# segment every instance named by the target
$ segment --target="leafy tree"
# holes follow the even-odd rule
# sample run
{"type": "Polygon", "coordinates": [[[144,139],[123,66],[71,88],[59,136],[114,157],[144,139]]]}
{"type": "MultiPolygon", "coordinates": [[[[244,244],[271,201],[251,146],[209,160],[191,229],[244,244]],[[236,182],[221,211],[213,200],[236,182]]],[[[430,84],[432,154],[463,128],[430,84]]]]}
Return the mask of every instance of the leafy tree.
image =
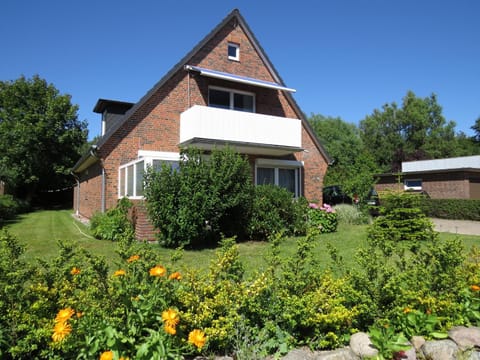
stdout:
{"type": "Polygon", "coordinates": [[[402,161],[429,159],[457,156],[461,154],[462,149],[459,145],[464,144],[457,141],[455,133],[455,122],[451,121],[447,122],[442,114],[442,108],[438,103],[435,94],[425,98],[419,98],[410,90],[403,99],[401,109],[395,103],[383,105],[382,110],[375,109],[373,113],[360,122],[360,135],[369,152],[383,171],[399,171],[402,161]]]}
{"type": "Polygon", "coordinates": [[[80,156],[79,148],[85,143],[87,135],[86,123],[77,120],[77,106],[71,104],[70,95],[61,95],[55,87],[38,76],[28,79],[23,76],[14,81],[0,81],[0,179],[9,185],[9,189],[17,196],[29,200],[41,191],[52,189],[58,189],[70,185],[71,181],[69,174],[71,168],[80,156]]]}
{"type": "Polygon", "coordinates": [[[473,138],[475,142],[480,143],[480,117],[478,117],[474,124],[471,128],[473,131],[474,129],[475,134],[473,138]]]}
{"type": "Polygon", "coordinates": [[[324,180],[324,185],[333,185],[340,184],[345,192],[351,196],[355,194],[361,198],[367,195],[375,181],[374,175],[378,170],[373,157],[366,151],[359,133],[358,127],[354,124],[348,123],[339,118],[327,117],[313,114],[309,119],[309,122],[329,154],[332,158],[333,162],[329,167],[324,180]]]}

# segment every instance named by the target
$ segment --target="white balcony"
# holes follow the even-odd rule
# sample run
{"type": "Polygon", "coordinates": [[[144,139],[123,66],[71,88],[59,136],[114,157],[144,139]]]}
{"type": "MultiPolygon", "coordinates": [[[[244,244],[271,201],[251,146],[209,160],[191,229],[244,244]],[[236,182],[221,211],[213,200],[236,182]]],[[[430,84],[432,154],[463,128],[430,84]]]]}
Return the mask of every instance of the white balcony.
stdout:
{"type": "Polygon", "coordinates": [[[239,152],[246,154],[271,155],[280,156],[302,151],[301,144],[301,120],[267,115],[222,109],[195,105],[181,114],[180,119],[180,146],[192,145],[196,147],[206,149],[219,148],[228,144],[239,152]]]}

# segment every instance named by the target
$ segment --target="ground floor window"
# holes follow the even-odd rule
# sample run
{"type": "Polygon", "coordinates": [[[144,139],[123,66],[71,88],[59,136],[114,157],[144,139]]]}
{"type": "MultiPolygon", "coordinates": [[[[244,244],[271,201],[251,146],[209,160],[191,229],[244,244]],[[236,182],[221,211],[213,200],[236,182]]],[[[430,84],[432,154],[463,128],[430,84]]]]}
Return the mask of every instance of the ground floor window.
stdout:
{"type": "Polygon", "coordinates": [[[139,158],[126,164],[122,165],[119,169],[118,192],[119,198],[126,197],[135,199],[136,198],[140,199],[143,198],[144,182],[144,174],[148,167],[151,167],[155,169],[161,169],[162,164],[166,164],[175,169],[178,168],[178,165],[180,157],[178,153],[164,152],[146,151],[140,150],[138,154],[139,158]]]}
{"type": "Polygon", "coordinates": [[[406,179],[404,182],[404,189],[407,190],[415,190],[417,191],[422,190],[422,180],[420,179],[406,179]]]}
{"type": "Polygon", "coordinates": [[[301,194],[301,169],[303,166],[302,162],[287,160],[265,159],[257,159],[255,166],[255,184],[260,185],[271,184],[283,187],[290,191],[298,198],[301,194]]]}

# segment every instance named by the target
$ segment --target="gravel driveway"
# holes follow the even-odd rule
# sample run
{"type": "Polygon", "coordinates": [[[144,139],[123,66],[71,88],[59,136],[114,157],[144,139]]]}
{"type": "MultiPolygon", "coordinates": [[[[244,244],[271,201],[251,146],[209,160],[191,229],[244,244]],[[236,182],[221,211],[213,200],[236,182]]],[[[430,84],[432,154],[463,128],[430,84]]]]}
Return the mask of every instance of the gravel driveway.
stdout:
{"type": "Polygon", "coordinates": [[[434,225],[435,230],[439,232],[445,232],[462,234],[469,235],[476,235],[480,236],[480,221],[455,220],[451,220],[432,218],[432,221],[434,225]]]}

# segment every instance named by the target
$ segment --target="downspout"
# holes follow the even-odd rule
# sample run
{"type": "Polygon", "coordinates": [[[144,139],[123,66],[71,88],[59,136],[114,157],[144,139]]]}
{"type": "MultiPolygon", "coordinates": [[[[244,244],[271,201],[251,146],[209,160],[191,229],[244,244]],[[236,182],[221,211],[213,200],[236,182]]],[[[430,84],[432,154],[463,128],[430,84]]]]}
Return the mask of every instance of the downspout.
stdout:
{"type": "Polygon", "coordinates": [[[105,169],[102,162],[102,172],[101,191],[101,211],[103,214],[106,210],[106,193],[105,195],[106,187],[106,178],[105,169]]]}
{"type": "Polygon", "coordinates": [[[77,193],[75,207],[75,213],[78,217],[79,215],[80,197],[80,182],[78,176],[77,177],[73,171],[72,170],[71,174],[75,179],[77,186],[76,184],[77,189],[76,191],[77,193]]]}

